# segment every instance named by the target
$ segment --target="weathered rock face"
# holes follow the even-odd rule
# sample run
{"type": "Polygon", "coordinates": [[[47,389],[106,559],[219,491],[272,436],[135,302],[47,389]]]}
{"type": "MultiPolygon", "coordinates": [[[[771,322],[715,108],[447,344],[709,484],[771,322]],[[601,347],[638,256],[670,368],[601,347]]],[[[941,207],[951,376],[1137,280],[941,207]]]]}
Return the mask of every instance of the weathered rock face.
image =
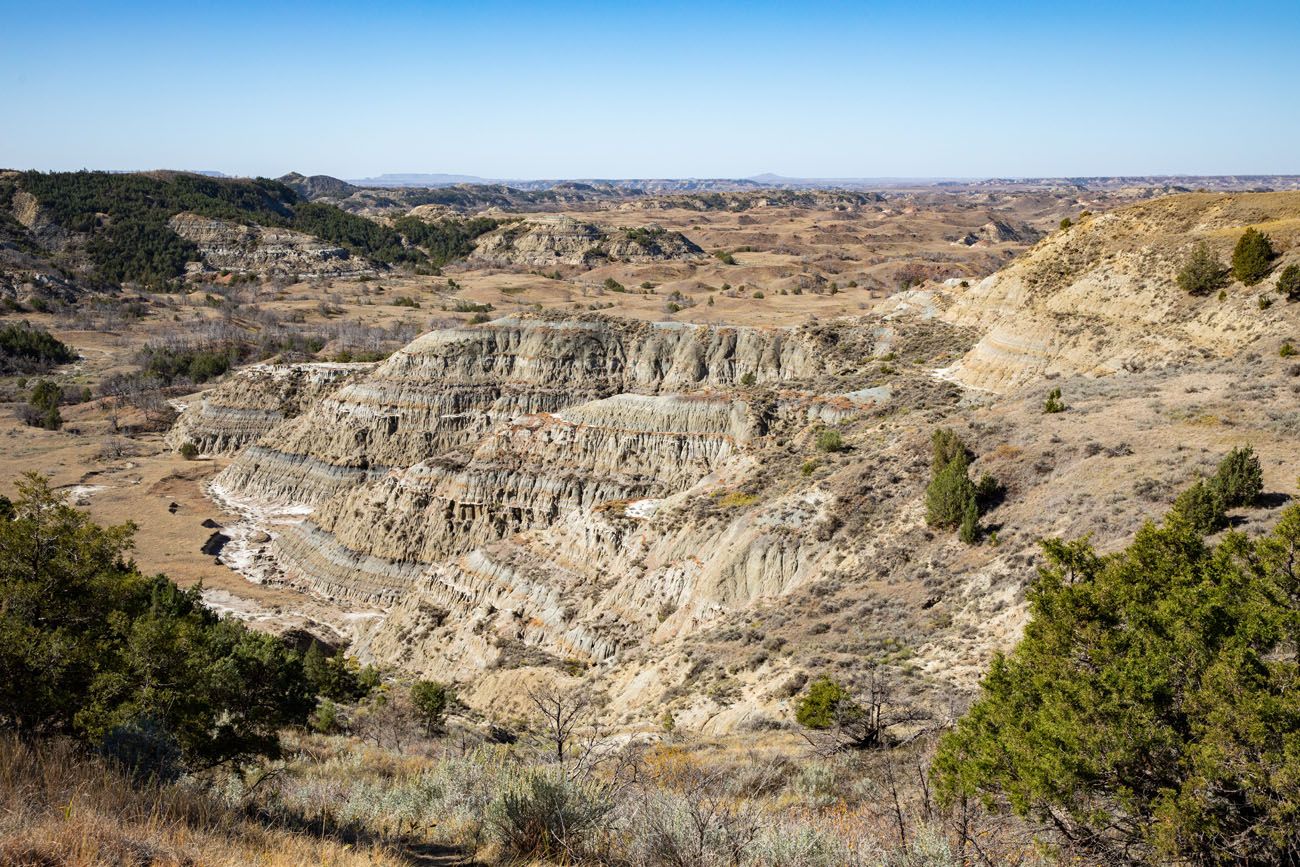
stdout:
{"type": "Polygon", "coordinates": [[[167,445],[176,450],[188,442],[196,446],[200,454],[209,455],[234,453],[267,433],[279,423],[296,416],[344,383],[374,369],[374,364],[307,363],[282,365],[256,364],[242,369],[228,380],[203,394],[199,400],[186,407],[166,436],[167,445]]]}
{"type": "Polygon", "coordinates": [[[470,260],[484,264],[500,266],[544,267],[560,265],[591,266],[611,261],[636,263],[695,259],[703,256],[703,250],[679,232],[670,232],[654,226],[631,229],[623,229],[582,222],[569,217],[536,217],[526,222],[510,224],[485,235],[478,240],[470,260]]]}
{"type": "MultiPolygon", "coordinates": [[[[888,397],[888,389],[820,396],[805,388],[808,382],[860,364],[859,344],[827,345],[822,332],[656,325],[594,317],[579,319],[513,319],[426,334],[363,377],[350,381],[244,449],[214,483],[233,502],[304,508],[306,519],[279,527],[270,550],[282,579],[325,597],[395,606],[390,622],[369,638],[372,654],[457,678],[479,672],[512,646],[559,658],[607,659],[632,642],[691,631],[761,594],[781,594],[826,553],[820,542],[806,548],[796,533],[773,533],[782,522],[815,520],[826,503],[817,497],[786,503],[779,518],[698,525],[659,508],[740,482],[755,471],[754,448],[777,434],[862,412],[888,397]]],[[[750,495],[737,495],[731,509],[753,503],[750,495]]]]}
{"type": "Polygon", "coordinates": [[[1225,263],[1238,236],[1250,224],[1271,221],[1274,243],[1285,249],[1293,244],[1300,221],[1300,193],[1218,195],[1199,194],[1174,196],[1088,218],[1047,238],[1025,256],[957,296],[944,316],[947,321],[979,329],[985,336],[952,371],[966,385],[1001,393],[1046,374],[1106,375],[1183,364],[1199,358],[1226,357],[1266,335],[1287,333],[1293,315],[1282,304],[1260,309],[1260,296],[1272,296],[1276,274],[1257,287],[1230,286],[1224,299],[1190,296],[1175,284],[1176,274],[1195,241],[1206,241],[1225,263]]]}
{"type": "Polygon", "coordinates": [[[245,225],[188,213],[180,213],[171,218],[168,225],[179,235],[198,246],[205,268],[243,273],[275,274],[302,278],[316,276],[351,276],[376,273],[375,265],[341,247],[329,244],[311,235],[284,228],[245,225]]]}

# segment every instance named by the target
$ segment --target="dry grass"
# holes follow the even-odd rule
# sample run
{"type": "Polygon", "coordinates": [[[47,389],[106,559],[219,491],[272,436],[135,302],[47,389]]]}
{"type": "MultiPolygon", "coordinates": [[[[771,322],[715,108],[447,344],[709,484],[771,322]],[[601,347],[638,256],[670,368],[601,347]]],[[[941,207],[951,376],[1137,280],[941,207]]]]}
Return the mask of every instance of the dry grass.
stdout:
{"type": "Polygon", "coordinates": [[[266,865],[272,867],[319,865],[392,865],[408,863],[391,852],[375,846],[357,845],[266,826],[243,815],[192,785],[134,787],[120,772],[97,759],[89,757],[72,744],[62,742],[27,745],[8,735],[0,738],[0,867],[80,867],[84,865],[266,865]]]}

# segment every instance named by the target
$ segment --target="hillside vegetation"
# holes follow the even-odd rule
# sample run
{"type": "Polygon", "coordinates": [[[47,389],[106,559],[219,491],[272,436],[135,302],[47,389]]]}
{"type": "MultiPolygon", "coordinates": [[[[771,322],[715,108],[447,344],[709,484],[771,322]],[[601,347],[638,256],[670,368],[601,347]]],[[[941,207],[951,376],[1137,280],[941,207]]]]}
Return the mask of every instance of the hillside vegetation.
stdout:
{"type": "MultiPolygon", "coordinates": [[[[385,265],[441,264],[469,253],[468,241],[498,225],[491,219],[449,220],[431,225],[411,219],[394,228],[324,203],[306,201],[282,182],[261,178],[245,180],[217,179],[184,173],[18,172],[0,184],[0,200],[11,223],[15,193],[20,190],[36,198],[41,217],[60,229],[86,237],[84,249],[97,278],[113,284],[129,282],[152,287],[167,286],[185,273],[185,263],[199,259],[199,248],[173,231],[167,220],[183,212],[241,224],[293,229],[342,247],[354,255],[385,265]]],[[[23,227],[6,225],[14,235],[23,227]]]]}

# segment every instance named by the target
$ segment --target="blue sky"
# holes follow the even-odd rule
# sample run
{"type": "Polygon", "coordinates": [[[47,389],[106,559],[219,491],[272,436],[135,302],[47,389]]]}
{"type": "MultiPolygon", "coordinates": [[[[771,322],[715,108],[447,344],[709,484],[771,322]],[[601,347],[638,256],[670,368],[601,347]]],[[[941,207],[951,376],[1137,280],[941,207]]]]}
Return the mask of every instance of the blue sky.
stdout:
{"type": "Polygon", "coordinates": [[[495,177],[738,177],[769,171],[794,176],[935,177],[1200,173],[1300,173],[1300,0],[1250,3],[1152,2],[673,3],[371,2],[0,2],[0,166],[47,169],[176,167],[275,176],[291,170],[356,178],[386,172],[449,172],[495,177]]]}

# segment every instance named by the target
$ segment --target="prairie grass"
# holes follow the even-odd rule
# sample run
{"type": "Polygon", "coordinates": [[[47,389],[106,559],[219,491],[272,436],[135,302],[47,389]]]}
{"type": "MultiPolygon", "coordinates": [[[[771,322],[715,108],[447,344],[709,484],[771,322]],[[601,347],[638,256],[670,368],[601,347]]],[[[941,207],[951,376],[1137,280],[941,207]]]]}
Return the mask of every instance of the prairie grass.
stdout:
{"type": "Polygon", "coordinates": [[[133,785],[125,774],[73,744],[59,741],[27,744],[8,734],[0,736],[0,865],[52,867],[103,865],[263,865],[267,867],[394,865],[409,863],[382,846],[355,844],[276,826],[247,816],[190,781],[171,785],[133,785]]]}

